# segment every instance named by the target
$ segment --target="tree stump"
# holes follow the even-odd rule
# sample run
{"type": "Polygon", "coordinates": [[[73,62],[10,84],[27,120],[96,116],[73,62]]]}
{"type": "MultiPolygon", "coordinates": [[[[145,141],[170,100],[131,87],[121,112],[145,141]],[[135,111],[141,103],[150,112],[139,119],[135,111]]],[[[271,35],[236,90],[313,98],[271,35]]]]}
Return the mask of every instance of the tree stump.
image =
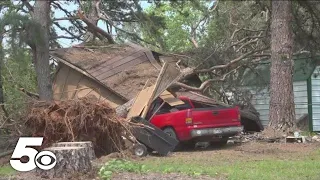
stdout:
{"type": "Polygon", "coordinates": [[[76,173],[86,173],[92,170],[92,165],[89,157],[88,148],[80,147],[50,147],[43,150],[50,151],[56,156],[56,163],[55,167],[49,170],[43,170],[39,168],[36,168],[36,172],[38,176],[39,175],[44,178],[60,178],[67,179],[71,177],[76,173]]]}
{"type": "Polygon", "coordinates": [[[80,147],[87,148],[87,150],[89,157],[90,160],[94,160],[96,158],[92,142],[90,141],[85,141],[81,142],[61,142],[55,143],[51,146],[54,147],[80,147]]]}

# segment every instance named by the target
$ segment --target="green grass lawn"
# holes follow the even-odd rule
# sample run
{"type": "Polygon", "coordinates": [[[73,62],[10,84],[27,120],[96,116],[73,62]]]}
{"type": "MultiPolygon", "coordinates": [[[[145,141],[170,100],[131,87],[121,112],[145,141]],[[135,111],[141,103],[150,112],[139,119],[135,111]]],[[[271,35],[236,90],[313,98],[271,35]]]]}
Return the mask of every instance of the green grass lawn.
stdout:
{"type": "Polygon", "coordinates": [[[163,172],[167,173],[172,172],[179,172],[191,175],[197,175],[206,174],[215,177],[223,178],[231,180],[257,180],[255,179],[264,180],[281,180],[288,179],[295,180],[300,180],[304,179],[309,180],[320,180],[320,153],[314,158],[308,158],[300,160],[279,160],[275,159],[271,160],[251,161],[242,161],[231,163],[223,163],[215,164],[198,162],[198,161],[183,163],[168,159],[164,160],[154,161],[150,161],[146,160],[141,164],[145,164],[146,170],[157,172],[163,172]]]}
{"type": "Polygon", "coordinates": [[[253,158],[244,156],[240,158],[235,157],[234,159],[229,157],[228,159],[221,155],[217,158],[218,155],[202,157],[184,157],[160,158],[155,158],[147,159],[141,162],[145,166],[147,170],[155,172],[162,172],[166,173],[173,172],[178,172],[191,175],[200,175],[205,174],[214,177],[232,180],[287,180],[320,180],[320,150],[315,151],[304,155],[298,154],[292,154],[292,156],[283,158],[270,156],[262,157],[265,155],[257,155],[253,158]]]}
{"type": "Polygon", "coordinates": [[[9,165],[2,165],[4,166],[0,166],[0,177],[11,176],[9,175],[13,175],[17,172],[9,165]]]}
{"type": "Polygon", "coordinates": [[[125,171],[141,173],[155,172],[162,173],[180,173],[195,176],[208,175],[214,178],[230,180],[320,180],[320,149],[306,150],[305,152],[303,148],[295,152],[279,150],[279,148],[275,146],[276,151],[267,151],[263,153],[257,153],[254,151],[251,153],[245,153],[233,150],[217,150],[202,152],[180,152],[168,157],[158,157],[150,156],[142,160],[131,161],[130,165],[126,166],[115,163],[111,163],[110,168],[107,168],[108,173],[125,171]]]}
{"type": "MultiPolygon", "coordinates": [[[[181,152],[173,153],[173,155],[166,157],[149,156],[143,159],[129,160],[114,160],[108,161],[106,165],[100,170],[99,175],[109,180],[113,172],[121,172],[125,171],[139,173],[157,172],[160,173],[180,173],[195,176],[208,175],[216,179],[235,180],[320,180],[320,146],[300,145],[271,144],[259,145],[238,146],[238,149],[234,147],[217,150],[181,152]]],[[[10,176],[17,172],[8,165],[0,166],[0,177],[10,176]]]]}

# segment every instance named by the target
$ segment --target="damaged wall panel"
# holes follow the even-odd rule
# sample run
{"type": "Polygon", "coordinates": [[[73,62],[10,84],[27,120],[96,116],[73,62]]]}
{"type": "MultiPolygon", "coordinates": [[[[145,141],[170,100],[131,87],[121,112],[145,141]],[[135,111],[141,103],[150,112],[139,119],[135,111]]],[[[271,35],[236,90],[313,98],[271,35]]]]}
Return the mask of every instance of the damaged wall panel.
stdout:
{"type": "Polygon", "coordinates": [[[87,96],[92,95],[99,99],[108,103],[113,107],[117,107],[117,106],[125,103],[125,100],[121,99],[120,97],[98,83],[94,81],[75,70],[61,63],[59,71],[56,76],[54,82],[54,100],[63,100],[70,99],[79,98],[87,96]]]}

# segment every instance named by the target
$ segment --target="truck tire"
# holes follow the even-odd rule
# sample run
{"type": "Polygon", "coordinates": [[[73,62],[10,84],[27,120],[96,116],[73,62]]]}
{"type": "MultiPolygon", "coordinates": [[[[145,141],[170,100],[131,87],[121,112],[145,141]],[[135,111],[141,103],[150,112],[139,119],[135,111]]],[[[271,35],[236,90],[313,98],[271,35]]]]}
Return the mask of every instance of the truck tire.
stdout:
{"type": "Polygon", "coordinates": [[[143,144],[135,144],[133,147],[133,151],[135,155],[139,157],[143,157],[147,155],[148,153],[147,147],[143,144]]]}
{"type": "Polygon", "coordinates": [[[174,129],[170,127],[166,127],[168,128],[163,129],[163,133],[164,132],[173,138],[177,140],[178,140],[177,137],[177,136],[174,129]]]}

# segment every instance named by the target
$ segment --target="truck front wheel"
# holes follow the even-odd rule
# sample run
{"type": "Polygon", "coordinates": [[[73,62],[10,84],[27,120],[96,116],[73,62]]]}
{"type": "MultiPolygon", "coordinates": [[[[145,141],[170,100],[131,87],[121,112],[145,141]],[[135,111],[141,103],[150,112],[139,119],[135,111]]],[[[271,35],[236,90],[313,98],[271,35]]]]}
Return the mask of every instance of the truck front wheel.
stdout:
{"type": "Polygon", "coordinates": [[[170,136],[171,137],[177,140],[178,140],[177,137],[177,136],[173,128],[169,127],[168,127],[164,129],[163,128],[163,132],[164,132],[170,136]]]}

